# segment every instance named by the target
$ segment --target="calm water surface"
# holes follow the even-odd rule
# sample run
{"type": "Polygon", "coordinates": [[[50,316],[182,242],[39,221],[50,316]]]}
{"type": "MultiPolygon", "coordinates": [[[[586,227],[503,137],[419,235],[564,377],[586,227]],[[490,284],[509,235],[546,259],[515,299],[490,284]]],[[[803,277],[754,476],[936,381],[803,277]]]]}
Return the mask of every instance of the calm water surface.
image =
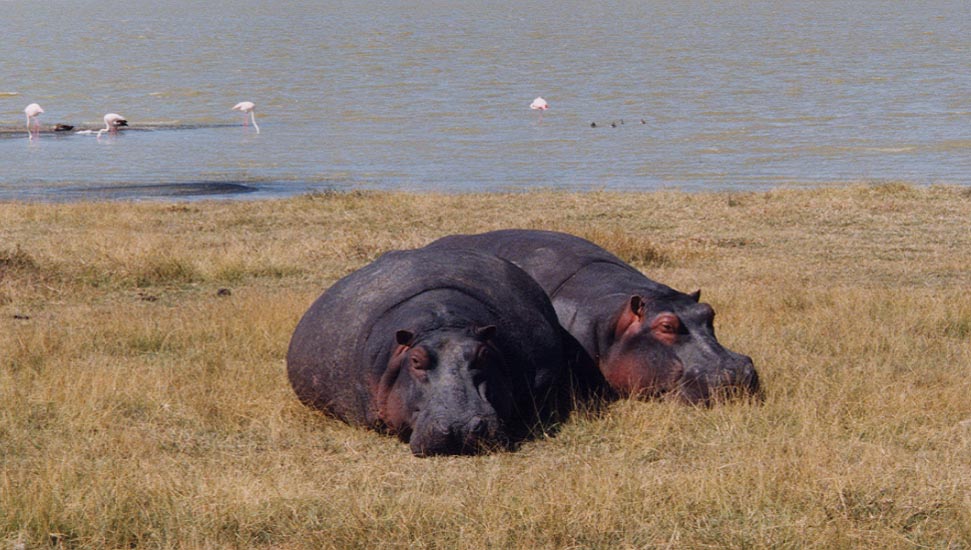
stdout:
{"type": "Polygon", "coordinates": [[[328,189],[396,189],[458,192],[549,187],[575,189],[746,189],[865,180],[971,184],[971,5],[966,0],[913,3],[800,1],[436,2],[233,1],[181,2],[158,0],[45,2],[0,0],[0,199],[72,200],[87,197],[268,197],[328,189]],[[105,112],[123,113],[133,128],[116,137],[46,134],[28,141],[22,108],[33,101],[46,108],[41,122],[98,127],[105,112]],[[242,117],[229,109],[240,100],[256,101],[261,134],[241,125],[242,117]],[[541,118],[527,106],[539,94],[552,105],[541,118]]]}

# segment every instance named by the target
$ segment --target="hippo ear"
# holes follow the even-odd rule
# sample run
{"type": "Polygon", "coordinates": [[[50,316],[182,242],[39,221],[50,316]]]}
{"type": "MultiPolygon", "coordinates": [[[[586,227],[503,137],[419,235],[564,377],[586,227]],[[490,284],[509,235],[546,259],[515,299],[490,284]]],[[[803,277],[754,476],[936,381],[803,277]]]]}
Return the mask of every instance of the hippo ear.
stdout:
{"type": "Polygon", "coordinates": [[[405,346],[410,346],[414,339],[414,335],[411,331],[403,330],[398,330],[395,335],[396,342],[400,345],[405,346]]]}
{"type": "Polygon", "coordinates": [[[645,310],[645,304],[642,297],[638,295],[632,295],[617,320],[614,329],[615,338],[619,338],[633,325],[639,326],[643,321],[645,310]]]}
{"type": "Polygon", "coordinates": [[[486,342],[490,340],[495,336],[497,329],[495,325],[489,325],[484,327],[474,328],[474,335],[475,339],[481,342],[486,342]]]}
{"type": "Polygon", "coordinates": [[[699,289],[695,291],[689,294],[689,295],[696,303],[700,301],[701,291],[700,289],[699,289]]]}

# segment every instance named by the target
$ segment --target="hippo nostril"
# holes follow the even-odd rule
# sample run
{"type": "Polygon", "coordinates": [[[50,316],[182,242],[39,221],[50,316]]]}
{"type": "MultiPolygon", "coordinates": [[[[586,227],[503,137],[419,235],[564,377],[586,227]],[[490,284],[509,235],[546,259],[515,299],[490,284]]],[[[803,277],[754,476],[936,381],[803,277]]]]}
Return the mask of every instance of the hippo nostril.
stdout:
{"type": "Polygon", "coordinates": [[[466,422],[462,434],[455,433],[463,453],[476,454],[501,447],[504,443],[504,435],[493,417],[477,415],[466,422]]]}
{"type": "Polygon", "coordinates": [[[489,436],[490,431],[489,422],[481,416],[474,416],[468,425],[468,434],[472,437],[477,439],[489,436]]]}

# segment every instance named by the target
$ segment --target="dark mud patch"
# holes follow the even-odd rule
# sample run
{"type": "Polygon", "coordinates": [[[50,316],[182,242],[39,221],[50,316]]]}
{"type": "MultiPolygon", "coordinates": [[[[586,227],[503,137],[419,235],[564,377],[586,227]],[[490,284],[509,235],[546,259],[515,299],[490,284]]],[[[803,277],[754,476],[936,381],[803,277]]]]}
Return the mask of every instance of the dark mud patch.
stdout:
{"type": "Polygon", "coordinates": [[[194,198],[212,196],[231,196],[248,194],[259,191],[258,187],[236,182],[205,182],[170,183],[85,187],[64,189],[58,194],[70,196],[73,200],[93,199],[102,200],[123,200],[153,198],[194,198]]]}

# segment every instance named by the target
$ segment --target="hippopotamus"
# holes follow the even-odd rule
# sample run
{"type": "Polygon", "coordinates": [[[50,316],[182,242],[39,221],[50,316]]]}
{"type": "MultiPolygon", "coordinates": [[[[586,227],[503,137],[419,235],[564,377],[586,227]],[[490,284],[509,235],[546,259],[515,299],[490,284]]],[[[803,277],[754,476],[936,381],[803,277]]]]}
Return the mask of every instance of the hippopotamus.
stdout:
{"type": "Polygon", "coordinates": [[[557,322],[555,310],[541,287],[519,267],[492,255],[464,250],[419,249],[387,252],[370,264],[337,281],[312,304],[294,330],[287,355],[288,379],[301,402],[352,424],[399,436],[416,456],[471,454],[510,447],[547,428],[564,411],[562,386],[567,372],[565,339],[571,338],[557,322]]]}
{"type": "Polygon", "coordinates": [[[686,402],[708,404],[717,396],[736,393],[759,394],[759,380],[751,358],[725,348],[716,340],[713,323],[715,312],[709,304],[700,302],[700,291],[686,294],[654,281],[603,248],[585,239],[564,233],[538,230],[508,229],[473,235],[451,235],[430,243],[427,248],[471,249],[488,252],[517,264],[534,278],[551,298],[561,324],[582,346],[600,371],[607,396],[644,398],[662,395],[675,395],[686,402]]]}

